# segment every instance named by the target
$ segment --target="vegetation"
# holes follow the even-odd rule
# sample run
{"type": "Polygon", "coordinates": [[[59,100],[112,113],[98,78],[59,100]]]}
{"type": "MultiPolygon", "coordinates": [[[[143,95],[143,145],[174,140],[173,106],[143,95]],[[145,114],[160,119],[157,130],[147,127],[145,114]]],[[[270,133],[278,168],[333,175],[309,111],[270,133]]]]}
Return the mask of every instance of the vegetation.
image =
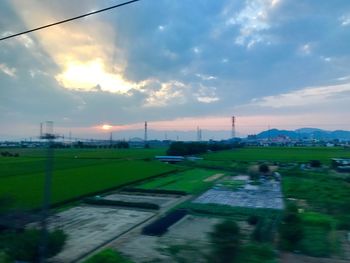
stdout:
{"type": "MultiPolygon", "coordinates": [[[[71,168],[54,170],[52,181],[52,203],[55,204],[64,202],[85,196],[115,188],[127,184],[140,180],[176,170],[176,168],[163,163],[137,160],[123,161],[111,161],[107,162],[103,159],[101,163],[92,160],[92,164],[71,168]]],[[[35,208],[39,207],[42,201],[44,180],[44,172],[34,172],[36,173],[25,174],[14,176],[6,176],[0,177],[0,195],[7,195],[13,198],[15,206],[19,208],[35,208]]],[[[0,170],[7,170],[1,166],[0,170]]],[[[35,158],[33,162],[38,162],[35,158]]]]}
{"type": "Polygon", "coordinates": [[[260,164],[259,167],[259,172],[262,173],[269,173],[270,171],[270,169],[268,165],[266,164],[260,164]]]}
{"type": "Polygon", "coordinates": [[[304,235],[304,229],[302,223],[301,217],[299,215],[296,207],[292,206],[290,206],[285,213],[282,220],[279,231],[280,235],[280,245],[282,249],[292,251],[298,248],[299,246],[300,241],[303,239],[304,235]]]}
{"type": "Polygon", "coordinates": [[[188,155],[192,155],[204,153],[207,151],[207,145],[204,143],[199,143],[193,142],[189,143],[181,142],[174,142],[172,143],[171,143],[167,152],[168,155],[183,156],[188,155]]]}
{"type": "Polygon", "coordinates": [[[156,189],[169,190],[184,191],[188,193],[197,193],[202,191],[208,188],[213,185],[213,181],[206,179],[220,172],[218,171],[213,171],[202,169],[193,169],[185,171],[175,174],[171,174],[166,176],[153,179],[138,186],[138,188],[149,189],[156,189]]]}
{"type": "Polygon", "coordinates": [[[129,202],[117,200],[111,200],[93,197],[92,198],[90,197],[91,198],[86,198],[85,197],[84,202],[88,204],[99,205],[117,206],[126,207],[132,207],[137,208],[150,209],[159,210],[160,206],[156,204],[143,202],[129,202]]]}
{"type": "Polygon", "coordinates": [[[237,254],[239,248],[240,242],[240,231],[238,226],[236,222],[232,221],[223,221],[223,222],[215,226],[213,232],[209,233],[210,240],[212,245],[212,253],[210,257],[210,262],[223,263],[233,262],[237,254]]]}
{"type": "Polygon", "coordinates": [[[176,195],[186,195],[188,194],[184,191],[171,190],[157,189],[151,189],[133,188],[123,188],[122,190],[126,192],[146,193],[151,194],[159,194],[176,195]]]}
{"type": "Polygon", "coordinates": [[[248,244],[241,247],[237,256],[234,262],[237,263],[277,263],[276,257],[276,253],[275,253],[272,245],[266,244],[252,243],[248,243],[248,244]]]}
{"type": "Polygon", "coordinates": [[[106,249],[102,251],[88,259],[89,260],[84,261],[84,263],[132,263],[132,261],[124,257],[118,252],[114,250],[110,249],[106,249]]]}
{"type": "MultiPolygon", "coordinates": [[[[19,233],[10,232],[2,233],[0,236],[0,251],[4,251],[11,260],[16,260],[30,262],[39,262],[39,248],[41,240],[41,231],[36,229],[28,229],[23,232],[19,233]]],[[[62,249],[65,243],[67,237],[65,233],[61,230],[55,230],[50,232],[48,236],[47,253],[48,258],[52,257],[59,253],[62,249]]]]}
{"type": "Polygon", "coordinates": [[[217,161],[223,161],[228,160],[252,162],[263,160],[267,161],[280,162],[303,162],[305,163],[310,161],[310,159],[316,159],[325,164],[330,165],[331,163],[331,158],[350,157],[350,151],[346,149],[338,147],[328,148],[330,147],[246,147],[244,148],[236,148],[232,150],[209,153],[205,154],[203,157],[208,160],[217,161]]]}
{"type": "Polygon", "coordinates": [[[252,234],[252,239],[257,242],[273,242],[274,240],[274,236],[277,222],[276,221],[266,217],[262,217],[261,219],[260,217],[256,225],[252,234]]]}
{"type": "Polygon", "coordinates": [[[182,156],[189,155],[193,155],[205,153],[208,151],[219,151],[231,149],[234,146],[230,144],[219,143],[215,143],[195,142],[186,143],[184,142],[175,142],[171,143],[167,152],[168,155],[182,156]]]}
{"type": "Polygon", "coordinates": [[[165,216],[159,219],[144,227],[142,231],[142,234],[154,236],[160,236],[166,232],[171,225],[172,225],[181,219],[187,214],[187,210],[176,210],[171,212],[165,216]]]}
{"type": "Polygon", "coordinates": [[[297,171],[288,176],[284,176],[282,181],[285,197],[305,200],[311,211],[326,213],[337,216],[348,215],[350,214],[350,183],[349,183],[338,178],[329,176],[327,173],[315,172],[305,172],[297,171]]]}

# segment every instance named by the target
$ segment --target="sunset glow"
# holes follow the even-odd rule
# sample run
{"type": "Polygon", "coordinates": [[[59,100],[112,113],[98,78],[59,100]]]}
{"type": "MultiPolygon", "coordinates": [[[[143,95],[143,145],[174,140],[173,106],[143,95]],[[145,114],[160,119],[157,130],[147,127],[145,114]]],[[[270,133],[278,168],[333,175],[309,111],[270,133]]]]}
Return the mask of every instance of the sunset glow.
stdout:
{"type": "Polygon", "coordinates": [[[113,126],[106,124],[105,124],[100,127],[104,130],[110,130],[113,126]]]}

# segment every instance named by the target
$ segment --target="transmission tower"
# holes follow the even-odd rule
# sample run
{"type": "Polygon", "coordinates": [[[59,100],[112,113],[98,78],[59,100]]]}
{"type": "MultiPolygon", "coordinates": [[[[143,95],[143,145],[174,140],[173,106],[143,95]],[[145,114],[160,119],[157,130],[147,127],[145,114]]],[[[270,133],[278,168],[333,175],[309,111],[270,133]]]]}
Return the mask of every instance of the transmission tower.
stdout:
{"type": "Polygon", "coordinates": [[[148,126],[147,121],[145,121],[144,128],[144,142],[147,143],[148,137],[148,126]]]}
{"type": "Polygon", "coordinates": [[[232,129],[231,138],[235,138],[236,134],[234,133],[236,132],[235,129],[235,116],[232,116],[232,129]]]}

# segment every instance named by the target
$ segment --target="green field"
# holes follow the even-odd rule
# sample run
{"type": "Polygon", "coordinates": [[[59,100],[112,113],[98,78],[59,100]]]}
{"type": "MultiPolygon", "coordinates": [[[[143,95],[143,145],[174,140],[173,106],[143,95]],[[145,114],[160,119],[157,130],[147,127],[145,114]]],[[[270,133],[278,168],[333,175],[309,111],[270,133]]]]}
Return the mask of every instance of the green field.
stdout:
{"type": "Polygon", "coordinates": [[[331,158],[335,158],[346,157],[350,158],[350,149],[331,147],[273,147],[249,147],[245,148],[241,148],[233,150],[211,153],[203,155],[206,160],[215,161],[257,161],[264,160],[268,161],[289,162],[306,162],[310,160],[319,160],[325,164],[329,164],[331,158]]]}
{"type": "MultiPolygon", "coordinates": [[[[52,203],[54,204],[71,200],[90,194],[101,192],[110,189],[161,174],[177,170],[177,167],[154,161],[147,161],[141,159],[152,157],[154,153],[161,153],[163,150],[150,150],[146,149],[132,150],[95,150],[69,150],[55,150],[54,166],[52,182],[52,203]],[[115,159],[110,156],[119,156],[115,159]],[[79,157],[75,158],[78,153],[79,157]]],[[[0,157],[0,196],[5,197],[9,197],[13,201],[13,205],[18,208],[38,208],[42,202],[44,179],[45,159],[37,153],[44,151],[34,150],[32,154],[29,150],[25,149],[25,153],[21,153],[20,157],[0,157]]]]}
{"type": "Polygon", "coordinates": [[[201,191],[210,187],[213,183],[213,181],[206,181],[206,178],[222,172],[202,169],[192,169],[183,172],[169,175],[153,179],[141,185],[137,186],[138,188],[147,189],[153,189],[174,190],[185,191],[189,193],[197,193],[201,191]]]}
{"type": "MultiPolygon", "coordinates": [[[[138,159],[152,158],[156,155],[165,155],[166,149],[164,148],[137,149],[133,148],[127,149],[108,149],[104,148],[98,149],[90,149],[68,148],[63,149],[55,149],[55,157],[58,158],[110,158],[123,159],[127,158],[138,159]]],[[[19,153],[20,157],[32,157],[45,158],[47,150],[43,148],[11,148],[7,149],[2,147],[1,151],[8,151],[12,153],[19,153]]]]}

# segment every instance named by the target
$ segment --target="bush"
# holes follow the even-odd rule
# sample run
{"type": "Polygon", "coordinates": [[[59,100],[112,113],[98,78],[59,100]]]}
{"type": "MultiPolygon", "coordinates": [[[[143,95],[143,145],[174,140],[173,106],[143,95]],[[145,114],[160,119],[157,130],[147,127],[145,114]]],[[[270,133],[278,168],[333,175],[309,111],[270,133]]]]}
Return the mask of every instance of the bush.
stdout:
{"type": "Polygon", "coordinates": [[[274,225],[272,220],[267,218],[261,218],[257,224],[252,234],[252,238],[254,241],[261,242],[272,242],[274,238],[274,225]]]}
{"type": "Polygon", "coordinates": [[[260,218],[256,215],[252,215],[248,217],[247,222],[251,225],[256,225],[259,221],[260,218]]]}
{"type": "Polygon", "coordinates": [[[302,221],[297,211],[297,207],[295,206],[289,206],[284,216],[283,217],[282,222],[279,229],[280,239],[280,244],[282,249],[289,250],[293,250],[297,248],[300,242],[304,236],[304,233],[302,221]]]}
{"type": "Polygon", "coordinates": [[[93,256],[87,260],[82,263],[131,263],[133,262],[125,258],[116,251],[115,251],[111,249],[106,249],[93,256]]]}
{"type": "Polygon", "coordinates": [[[329,235],[329,231],[321,227],[307,227],[309,226],[305,227],[305,232],[303,240],[300,243],[300,249],[302,253],[310,256],[317,257],[326,257],[330,256],[332,248],[330,241],[328,237],[329,235]]]}
{"type": "Polygon", "coordinates": [[[338,219],[338,223],[337,228],[341,230],[350,230],[350,216],[344,215],[345,216],[340,216],[336,219],[338,219]]]}
{"type": "MultiPolygon", "coordinates": [[[[23,261],[34,262],[39,262],[39,247],[40,245],[42,232],[37,229],[28,229],[21,233],[8,233],[0,235],[0,250],[5,250],[12,259],[23,261]]],[[[46,256],[48,258],[52,257],[57,254],[61,251],[65,243],[67,237],[65,233],[61,230],[55,230],[50,232],[48,236],[47,252],[46,256]]]]}
{"type": "Polygon", "coordinates": [[[166,232],[171,225],[172,225],[181,219],[186,215],[187,215],[187,210],[176,210],[159,219],[148,225],[143,228],[142,233],[142,234],[147,235],[156,236],[160,236],[166,232]]]}
{"type": "Polygon", "coordinates": [[[332,227],[336,225],[336,220],[330,216],[329,215],[313,212],[304,212],[301,217],[304,225],[321,227],[326,229],[328,230],[332,229],[332,227]]]}
{"type": "Polygon", "coordinates": [[[273,263],[278,261],[274,258],[276,258],[276,254],[273,249],[273,247],[267,244],[258,244],[252,243],[243,247],[240,251],[237,258],[237,262],[244,263],[273,263]]]}
{"type": "Polygon", "coordinates": [[[270,171],[269,166],[266,164],[263,164],[259,165],[259,172],[262,173],[269,173],[270,171]]]}
{"type": "Polygon", "coordinates": [[[317,168],[321,167],[321,162],[318,160],[310,160],[309,165],[311,166],[309,167],[317,168]]]}
{"type": "Polygon", "coordinates": [[[151,203],[141,202],[129,202],[116,200],[112,200],[97,198],[86,198],[85,197],[84,202],[88,204],[101,205],[117,206],[130,207],[141,208],[148,209],[152,209],[159,210],[159,205],[151,203]]]}
{"type": "Polygon", "coordinates": [[[0,251],[0,262],[3,263],[11,263],[12,261],[10,257],[3,251],[0,251]]]}
{"type": "Polygon", "coordinates": [[[209,233],[210,240],[212,244],[212,251],[211,258],[210,262],[214,262],[223,263],[232,262],[237,254],[240,242],[240,231],[238,226],[236,222],[232,221],[225,221],[216,225],[213,232],[209,233]]]}
{"type": "Polygon", "coordinates": [[[161,194],[178,195],[186,195],[188,194],[184,191],[173,190],[157,189],[151,189],[133,188],[123,188],[123,191],[128,192],[146,193],[155,194],[161,194]]]}

